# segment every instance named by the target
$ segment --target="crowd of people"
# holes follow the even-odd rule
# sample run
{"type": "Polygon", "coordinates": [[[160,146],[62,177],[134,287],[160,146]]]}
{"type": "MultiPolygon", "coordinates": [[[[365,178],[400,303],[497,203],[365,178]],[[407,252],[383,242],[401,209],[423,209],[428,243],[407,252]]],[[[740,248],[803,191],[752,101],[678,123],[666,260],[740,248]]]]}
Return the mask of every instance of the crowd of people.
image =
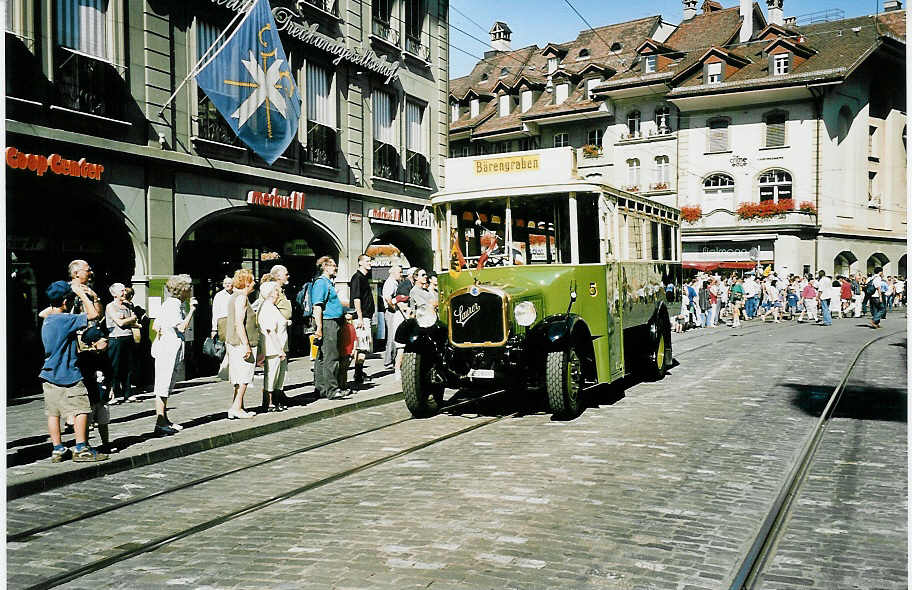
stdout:
{"type": "Polygon", "coordinates": [[[684,284],[680,294],[681,302],[680,312],[672,318],[675,333],[694,328],[711,328],[726,324],[737,329],[743,321],[756,320],[779,323],[783,321],[810,322],[824,326],[832,325],[833,318],[860,318],[870,313],[869,323],[872,328],[881,328],[881,322],[895,306],[905,306],[906,286],[904,278],[897,276],[885,276],[882,267],[876,267],[870,275],[859,273],[832,276],[822,269],[815,275],[790,275],[781,278],[777,272],[747,273],[743,278],[734,273],[727,277],[701,273],[684,284]]]}
{"type": "MultiPolygon", "coordinates": [[[[315,396],[339,400],[353,394],[369,377],[364,369],[365,358],[373,351],[374,329],[386,342],[384,362],[398,377],[404,348],[393,341],[397,328],[423,306],[437,307],[437,278],[423,269],[392,266],[378,302],[383,308],[377,311],[370,280],[372,258],[363,254],[349,283],[349,299],[343,298],[336,289],[337,262],[327,255],[317,260],[316,272],[295,297],[295,307],[283,291],[291,278],[287,268],[277,263],[257,281],[250,269],[241,269],[224,278],[221,289],[213,298],[210,339],[224,346],[219,374],[233,385],[233,397],[227,412],[228,419],[251,419],[258,413],[286,411],[289,401],[283,391],[288,363],[290,326],[296,321],[302,324],[300,333],[311,340],[315,396]],[[247,411],[244,399],[258,366],[263,369],[263,391],[259,412],[247,411]],[[352,383],[348,382],[348,369],[354,367],[352,383]]],[[[56,281],[45,291],[50,305],[38,315],[43,319],[41,332],[46,358],[40,373],[54,463],[63,460],[69,451],[61,442],[62,428],[72,428],[75,434],[74,461],[103,461],[110,456],[108,405],[138,401],[143,386],[134,379],[143,356],[151,355],[154,363],[153,401],[155,410],[154,435],[171,436],[184,429],[168,417],[168,402],[184,360],[184,341],[198,305],[189,274],[170,276],[165,285],[165,296],[153,322],[143,308],[133,304],[133,289],[116,282],[109,289],[112,300],[104,306],[92,287],[92,267],[82,259],[69,264],[69,281],[56,281]],[[96,427],[102,444],[98,450],[87,445],[89,425],[96,427]],[[156,336],[147,349],[139,345],[151,330],[156,336]]]]}

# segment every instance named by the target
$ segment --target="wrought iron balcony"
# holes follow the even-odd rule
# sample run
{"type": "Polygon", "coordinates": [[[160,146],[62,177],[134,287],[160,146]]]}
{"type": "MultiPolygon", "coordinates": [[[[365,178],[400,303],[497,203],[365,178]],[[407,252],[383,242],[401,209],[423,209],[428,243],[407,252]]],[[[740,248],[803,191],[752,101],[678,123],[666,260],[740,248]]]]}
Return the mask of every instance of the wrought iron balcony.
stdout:
{"type": "Polygon", "coordinates": [[[422,186],[429,186],[429,163],[424,155],[416,152],[407,151],[406,170],[406,182],[410,184],[422,186]]]}
{"type": "Polygon", "coordinates": [[[392,27],[390,22],[374,18],[372,21],[372,34],[382,40],[396,47],[399,47],[400,38],[400,34],[398,30],[392,27]]]}
{"type": "Polygon", "coordinates": [[[101,59],[75,52],[58,46],[55,51],[55,71],[56,103],[61,107],[94,115],[115,119],[121,118],[123,111],[123,80],[112,64],[101,59]]]}
{"type": "Polygon", "coordinates": [[[198,103],[198,116],[194,119],[197,125],[196,136],[204,140],[247,149],[237,137],[234,131],[217,110],[211,100],[200,90],[200,99],[198,103]]]}
{"type": "Polygon", "coordinates": [[[422,44],[419,38],[410,35],[406,35],[405,51],[413,55],[426,62],[430,62],[430,48],[422,44]]]}
{"type": "Polygon", "coordinates": [[[398,152],[395,147],[389,144],[380,142],[375,140],[374,145],[373,172],[373,176],[395,181],[399,181],[401,173],[400,159],[398,152]]]}
{"type": "Polygon", "coordinates": [[[307,144],[303,150],[303,156],[302,160],[306,163],[337,168],[337,133],[335,129],[311,121],[307,121],[307,144]]]}

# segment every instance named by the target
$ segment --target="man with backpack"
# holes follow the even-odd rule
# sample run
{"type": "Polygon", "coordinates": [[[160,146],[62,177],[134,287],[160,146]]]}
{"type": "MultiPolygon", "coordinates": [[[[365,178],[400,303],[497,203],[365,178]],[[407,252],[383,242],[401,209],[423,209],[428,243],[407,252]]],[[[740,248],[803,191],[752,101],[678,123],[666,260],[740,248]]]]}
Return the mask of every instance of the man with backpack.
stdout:
{"type": "Polygon", "coordinates": [[[311,292],[315,330],[314,344],[320,348],[314,364],[314,378],[315,390],[318,396],[330,399],[343,399],[347,394],[341,389],[340,378],[341,342],[342,328],[345,321],[344,310],[348,303],[340,300],[333,283],[337,273],[337,264],[330,256],[323,256],[316,262],[322,270],[322,275],[315,280],[311,292]]]}
{"type": "Polygon", "coordinates": [[[870,323],[873,328],[877,329],[881,327],[880,323],[886,314],[884,298],[886,283],[882,277],[883,267],[875,267],[873,276],[868,281],[865,287],[865,295],[869,300],[872,316],[870,323]]]}

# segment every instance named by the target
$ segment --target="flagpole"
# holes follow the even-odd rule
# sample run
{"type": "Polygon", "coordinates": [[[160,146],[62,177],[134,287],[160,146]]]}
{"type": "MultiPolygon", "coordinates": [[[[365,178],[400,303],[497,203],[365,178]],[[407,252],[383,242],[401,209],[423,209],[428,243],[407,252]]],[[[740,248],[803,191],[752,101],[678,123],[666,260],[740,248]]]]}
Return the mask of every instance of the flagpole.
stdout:
{"type": "Polygon", "coordinates": [[[176,97],[180,91],[190,78],[194,76],[213,60],[230,40],[240,27],[238,26],[232,31],[231,35],[211,57],[209,55],[219,44],[219,42],[232,27],[238,18],[245,17],[249,15],[258,0],[250,0],[250,6],[244,10],[238,11],[230,22],[196,63],[191,70],[160,109],[157,117],[161,118],[164,111],[176,97]],[[206,59],[206,64],[202,67],[199,66],[206,59]]]}

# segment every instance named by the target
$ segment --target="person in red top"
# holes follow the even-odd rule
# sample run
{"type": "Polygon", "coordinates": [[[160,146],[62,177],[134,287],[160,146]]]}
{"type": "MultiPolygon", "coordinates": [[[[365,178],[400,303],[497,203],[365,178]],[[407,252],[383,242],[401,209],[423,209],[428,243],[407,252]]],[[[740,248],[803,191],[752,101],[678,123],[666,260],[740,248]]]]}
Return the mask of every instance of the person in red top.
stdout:
{"type": "Polygon", "coordinates": [[[853,294],[850,282],[843,276],[839,276],[838,279],[840,283],[840,295],[841,305],[839,309],[839,315],[840,319],[845,319],[845,313],[851,309],[853,294]]]}

